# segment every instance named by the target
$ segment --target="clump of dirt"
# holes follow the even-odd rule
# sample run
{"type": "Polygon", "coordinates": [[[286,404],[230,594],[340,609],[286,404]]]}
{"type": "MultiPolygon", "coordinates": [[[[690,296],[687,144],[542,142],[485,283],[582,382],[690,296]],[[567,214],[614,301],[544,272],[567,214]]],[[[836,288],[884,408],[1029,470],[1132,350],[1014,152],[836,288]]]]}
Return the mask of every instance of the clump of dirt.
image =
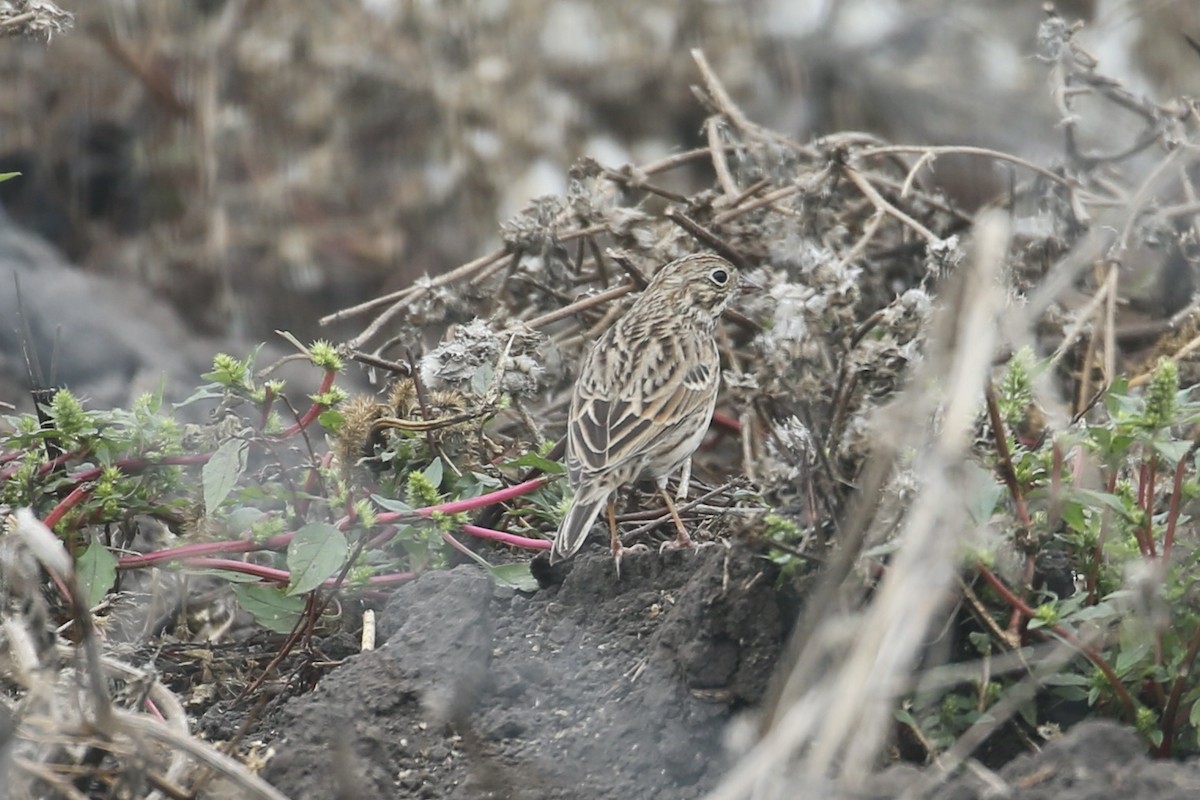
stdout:
{"type": "Polygon", "coordinates": [[[585,554],[569,564],[561,584],[530,596],[497,587],[473,565],[426,575],[399,590],[389,603],[379,626],[389,639],[382,648],[353,657],[309,695],[289,701],[270,722],[281,735],[263,776],[290,797],[395,796],[454,798],[693,798],[712,788],[728,766],[724,744],[726,725],[737,711],[760,700],[777,659],[790,614],[775,586],[776,568],[749,548],[712,546],[690,551],[630,555],[623,562],[619,579],[607,554],[585,554]]]}
{"type": "MultiPolygon", "coordinates": [[[[1018,787],[1021,800],[1099,800],[1103,798],[1153,797],[1157,800],[1183,800],[1196,797],[1200,789],[1200,762],[1193,760],[1184,764],[1154,761],[1146,755],[1144,743],[1134,729],[1108,720],[1094,720],[1079,725],[1060,738],[1049,742],[1041,752],[1017,758],[998,772],[999,778],[1012,787],[1018,787]]],[[[996,796],[994,782],[990,784],[981,774],[968,772],[945,786],[933,796],[936,800],[979,800],[996,796]]]]}

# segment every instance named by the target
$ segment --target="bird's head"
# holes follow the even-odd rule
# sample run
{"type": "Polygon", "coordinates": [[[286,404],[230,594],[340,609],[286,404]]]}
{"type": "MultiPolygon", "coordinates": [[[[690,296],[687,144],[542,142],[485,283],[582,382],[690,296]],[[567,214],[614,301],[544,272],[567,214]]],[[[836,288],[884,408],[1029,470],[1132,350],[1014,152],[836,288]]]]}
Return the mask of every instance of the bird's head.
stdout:
{"type": "Polygon", "coordinates": [[[702,253],[683,257],[667,264],[654,276],[644,294],[655,302],[662,302],[684,314],[692,314],[715,321],[727,307],[736,295],[740,281],[738,270],[727,260],[714,254],[702,253]]]}

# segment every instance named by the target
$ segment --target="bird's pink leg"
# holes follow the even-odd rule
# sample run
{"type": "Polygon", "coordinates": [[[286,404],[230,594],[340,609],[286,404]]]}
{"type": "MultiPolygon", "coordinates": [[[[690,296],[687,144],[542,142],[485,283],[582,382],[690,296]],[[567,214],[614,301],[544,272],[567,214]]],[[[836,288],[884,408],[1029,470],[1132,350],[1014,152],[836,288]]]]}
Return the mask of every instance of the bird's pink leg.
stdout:
{"type": "Polygon", "coordinates": [[[677,536],[674,542],[667,543],[663,546],[673,548],[684,548],[691,547],[693,543],[684,525],[676,507],[674,500],[664,486],[660,488],[660,493],[664,500],[677,530],[677,536]]]}
{"type": "Polygon", "coordinates": [[[616,522],[615,501],[610,499],[607,508],[607,513],[610,529],[610,540],[616,575],[620,578],[620,565],[623,557],[626,553],[646,551],[646,546],[639,544],[627,548],[621,542],[619,529],[616,522]]]}

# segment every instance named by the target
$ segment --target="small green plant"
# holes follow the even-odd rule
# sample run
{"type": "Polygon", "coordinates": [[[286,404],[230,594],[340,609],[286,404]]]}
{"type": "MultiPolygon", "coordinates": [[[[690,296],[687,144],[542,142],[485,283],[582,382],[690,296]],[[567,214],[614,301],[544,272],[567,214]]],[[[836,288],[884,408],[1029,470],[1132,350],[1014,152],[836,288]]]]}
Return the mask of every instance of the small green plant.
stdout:
{"type": "MultiPolygon", "coordinates": [[[[974,646],[1002,651],[1043,641],[1065,642],[1079,654],[1060,671],[1042,680],[1043,698],[1086,703],[1096,712],[1133,723],[1159,755],[1200,752],[1200,684],[1194,667],[1200,648],[1200,608],[1192,600],[1196,595],[1200,544],[1191,533],[1192,507],[1200,491],[1196,478],[1198,444],[1189,437],[1200,418],[1200,405],[1191,389],[1180,390],[1177,365],[1168,359],[1161,360],[1142,394],[1131,392],[1125,379],[1113,383],[1101,406],[1063,430],[1032,438],[1018,434],[1034,406],[1029,376],[1037,369],[1028,353],[1014,357],[997,393],[988,397],[993,448],[987,457],[996,481],[1008,491],[995,494],[983,516],[997,530],[1012,532],[999,548],[1021,563],[1015,579],[997,574],[998,551],[976,559],[978,611],[991,619],[989,627],[968,634],[974,646]],[[1061,581],[1045,578],[1043,563],[1060,563],[1061,581]]],[[[944,696],[936,710],[927,702],[902,714],[904,721],[921,729],[927,739],[942,747],[986,711],[997,694],[990,689],[982,694],[944,696]]],[[[1039,723],[1039,704],[1029,703],[1020,712],[1031,725],[1039,723]]]]}
{"type": "MultiPolygon", "coordinates": [[[[140,398],[130,410],[92,411],[67,390],[58,390],[43,410],[43,422],[33,415],[7,416],[0,427],[0,504],[30,508],[67,544],[91,605],[120,586],[123,571],[166,566],[228,578],[241,604],[267,628],[287,633],[306,619],[310,627],[330,590],[342,587],[357,591],[409,581],[423,570],[444,567],[456,549],[485,564],[501,582],[527,589],[535,586],[525,565],[496,567],[459,541],[464,534],[519,548],[545,549],[550,545],[531,529],[556,507],[562,491],[545,476],[519,481],[518,472],[532,465],[551,475],[562,467],[546,458],[544,444],[510,454],[496,466],[494,449],[483,432],[494,411],[481,406],[420,411],[416,405],[349,402],[335,381],[343,363],[333,347],[319,342],[303,350],[321,377],[306,409],[298,410],[285,401],[284,384],[255,377],[255,352],[244,358],[218,353],[204,385],[182,404],[207,403],[215,407],[210,424],[184,426],[163,406],[161,393],[140,398]],[[171,545],[150,553],[131,550],[138,516],[157,518],[182,535],[171,545]],[[469,524],[472,511],[498,505],[517,533],[469,524]],[[365,410],[372,416],[353,431],[348,418],[365,410]]],[[[393,399],[412,396],[411,385],[393,392],[393,399]]]]}

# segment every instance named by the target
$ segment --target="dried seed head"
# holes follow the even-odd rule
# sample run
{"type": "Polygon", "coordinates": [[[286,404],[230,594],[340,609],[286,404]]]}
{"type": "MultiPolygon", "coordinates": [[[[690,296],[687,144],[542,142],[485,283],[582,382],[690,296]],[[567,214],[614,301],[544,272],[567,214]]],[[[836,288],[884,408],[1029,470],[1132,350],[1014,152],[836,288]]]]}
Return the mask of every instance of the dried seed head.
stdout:
{"type": "Polygon", "coordinates": [[[520,328],[512,328],[499,331],[493,330],[485,320],[476,319],[470,323],[457,327],[452,338],[424,357],[419,366],[422,383],[432,390],[451,390],[481,399],[501,394],[530,395],[539,389],[543,358],[541,350],[545,338],[540,333],[520,328]]]}
{"type": "Polygon", "coordinates": [[[419,403],[415,384],[410,378],[401,378],[394,382],[389,392],[387,405],[392,415],[402,418],[410,418],[415,411],[419,411],[419,403]]]}
{"type": "Polygon", "coordinates": [[[376,421],[388,414],[388,407],[367,396],[360,395],[349,399],[340,409],[344,420],[336,439],[334,450],[344,478],[348,478],[353,468],[361,458],[372,456],[377,434],[374,426],[376,421]]]}
{"type": "Polygon", "coordinates": [[[501,237],[510,252],[541,254],[549,252],[558,245],[558,225],[564,221],[565,204],[561,198],[550,195],[535,198],[514,217],[501,225],[501,237]]]}

